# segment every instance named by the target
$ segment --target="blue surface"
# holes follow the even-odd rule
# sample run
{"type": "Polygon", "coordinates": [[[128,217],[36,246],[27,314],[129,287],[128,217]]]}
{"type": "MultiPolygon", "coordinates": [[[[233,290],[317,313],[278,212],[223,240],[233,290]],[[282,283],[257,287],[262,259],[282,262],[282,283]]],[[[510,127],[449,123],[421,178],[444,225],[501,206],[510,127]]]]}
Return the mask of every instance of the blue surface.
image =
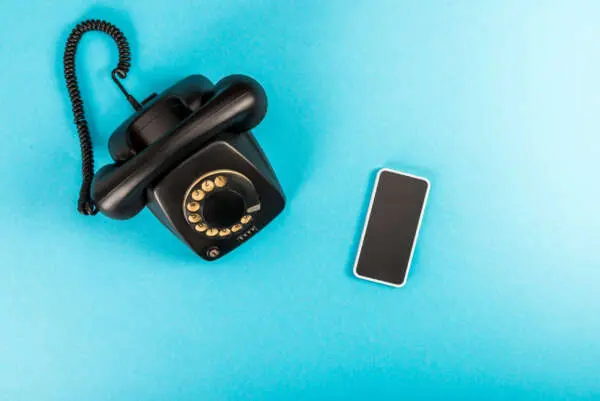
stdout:
{"type": "MultiPolygon", "coordinates": [[[[0,400],[63,400],[512,399],[535,400],[600,399],[600,280],[598,182],[600,167],[600,3],[593,1],[303,1],[108,1],[90,7],[88,1],[4,1],[0,7],[0,75],[2,83],[0,169],[0,400]],[[255,132],[283,183],[290,204],[282,216],[252,241],[216,264],[203,263],[146,212],[126,223],[76,215],[80,157],[62,77],[61,61],[64,41],[73,24],[86,17],[106,18],[120,26],[131,40],[134,60],[127,86],[140,98],[194,72],[216,79],[234,72],[251,74],[264,84],[271,99],[268,117],[255,132]],[[384,166],[426,176],[433,186],[411,274],[405,289],[390,289],[354,279],[350,272],[376,168],[384,166]]],[[[79,72],[100,166],[109,161],[105,140],[131,110],[108,78],[117,56],[111,40],[89,33],[78,55],[79,72]]]]}

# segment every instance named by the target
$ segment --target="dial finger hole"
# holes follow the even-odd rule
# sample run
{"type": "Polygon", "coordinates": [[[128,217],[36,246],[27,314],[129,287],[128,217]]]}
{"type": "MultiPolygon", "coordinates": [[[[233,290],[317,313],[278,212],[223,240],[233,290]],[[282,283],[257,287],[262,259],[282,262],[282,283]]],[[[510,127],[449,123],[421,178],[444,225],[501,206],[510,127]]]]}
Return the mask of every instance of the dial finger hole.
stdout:
{"type": "Polygon", "coordinates": [[[199,210],[200,209],[200,205],[198,202],[192,201],[194,202],[189,202],[186,207],[187,207],[187,210],[191,212],[195,212],[199,210]]]}
{"type": "Polygon", "coordinates": [[[213,181],[211,180],[205,180],[201,185],[202,190],[206,192],[209,192],[213,190],[215,185],[213,181]]]}
{"type": "Polygon", "coordinates": [[[219,176],[218,176],[214,179],[214,183],[217,187],[221,188],[225,186],[227,183],[227,179],[225,176],[221,175],[219,176]]]}
{"type": "Polygon", "coordinates": [[[201,218],[201,216],[197,214],[190,214],[188,217],[189,222],[192,223],[196,223],[200,222],[201,218]]]}
{"type": "Polygon", "coordinates": [[[206,224],[198,224],[196,225],[195,226],[195,230],[199,232],[205,232],[208,228],[206,224]]]}
{"type": "Polygon", "coordinates": [[[205,195],[205,193],[201,190],[194,190],[192,193],[192,199],[194,199],[196,201],[200,201],[204,199],[205,195]]]}

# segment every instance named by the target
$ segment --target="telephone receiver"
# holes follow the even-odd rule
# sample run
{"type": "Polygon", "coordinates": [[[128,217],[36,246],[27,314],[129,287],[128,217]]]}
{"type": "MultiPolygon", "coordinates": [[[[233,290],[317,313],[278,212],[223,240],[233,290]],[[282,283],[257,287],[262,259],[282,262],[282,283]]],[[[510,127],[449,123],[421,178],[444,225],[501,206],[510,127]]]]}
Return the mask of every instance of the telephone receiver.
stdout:
{"type": "Polygon", "coordinates": [[[92,185],[92,196],[100,212],[109,217],[116,219],[128,219],[139,213],[147,203],[145,193],[147,187],[176,166],[221,132],[242,133],[250,130],[261,122],[267,112],[267,98],[264,90],[254,79],[241,75],[232,75],[221,80],[215,85],[212,97],[196,111],[193,112],[173,129],[149,145],[141,152],[120,165],[116,163],[108,165],[99,170],[92,185]]]}
{"type": "Polygon", "coordinates": [[[90,215],[99,212],[112,219],[130,219],[147,206],[160,221],[203,259],[212,260],[220,258],[251,238],[273,220],[285,207],[285,199],[282,189],[268,160],[251,132],[265,117],[267,110],[267,97],[265,91],[257,81],[245,75],[230,75],[214,84],[203,75],[191,75],[159,94],[154,94],[139,104],[126,90],[119,80],[126,77],[130,60],[128,43],[117,28],[106,21],[88,20],[75,27],[68,40],[65,52],[65,75],[81,143],[83,166],[83,183],[80,193],[79,212],[90,215]],[[134,108],[136,112],[118,127],[109,139],[109,152],[114,161],[93,174],[93,155],[86,121],[74,71],[74,55],[77,44],[84,32],[99,30],[112,36],[119,48],[119,65],[113,72],[113,79],[134,108]]]}

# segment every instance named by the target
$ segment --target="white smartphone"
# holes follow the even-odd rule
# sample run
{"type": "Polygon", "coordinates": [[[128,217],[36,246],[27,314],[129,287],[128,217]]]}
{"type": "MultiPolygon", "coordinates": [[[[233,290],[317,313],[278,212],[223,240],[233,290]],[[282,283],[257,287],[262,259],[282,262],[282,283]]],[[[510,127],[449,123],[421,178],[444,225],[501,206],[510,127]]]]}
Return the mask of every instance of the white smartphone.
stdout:
{"type": "Polygon", "coordinates": [[[402,287],[406,282],[429,193],[430,182],[425,178],[385,168],[378,171],[364,226],[354,266],[355,277],[396,287],[402,287]]]}

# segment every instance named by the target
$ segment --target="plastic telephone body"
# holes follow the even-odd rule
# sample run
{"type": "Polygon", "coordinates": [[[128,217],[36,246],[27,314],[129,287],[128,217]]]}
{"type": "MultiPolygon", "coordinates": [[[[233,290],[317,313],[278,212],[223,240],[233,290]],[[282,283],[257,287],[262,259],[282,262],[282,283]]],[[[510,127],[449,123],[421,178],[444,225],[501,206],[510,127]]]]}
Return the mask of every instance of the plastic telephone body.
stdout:
{"type": "Polygon", "coordinates": [[[284,194],[272,168],[250,130],[260,123],[266,114],[267,100],[263,88],[254,80],[245,76],[235,75],[225,78],[214,85],[204,76],[194,75],[184,79],[162,93],[143,102],[143,107],[127,120],[114,132],[109,141],[109,151],[115,163],[99,169],[92,186],[92,196],[100,212],[111,218],[126,219],[133,217],[147,205],[159,220],[204,259],[214,260],[233,250],[263,228],[283,210],[285,203],[284,194]]]}

